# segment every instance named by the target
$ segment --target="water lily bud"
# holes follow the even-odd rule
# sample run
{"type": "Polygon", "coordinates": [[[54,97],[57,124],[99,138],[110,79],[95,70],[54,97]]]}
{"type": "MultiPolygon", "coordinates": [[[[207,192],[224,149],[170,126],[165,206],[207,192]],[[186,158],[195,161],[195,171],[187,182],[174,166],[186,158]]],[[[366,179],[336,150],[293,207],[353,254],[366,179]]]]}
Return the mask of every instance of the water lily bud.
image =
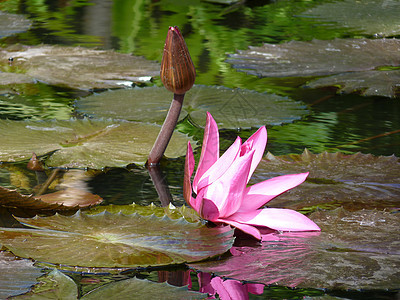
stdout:
{"type": "Polygon", "coordinates": [[[195,80],[196,72],[186,44],[182,35],[178,27],[169,27],[162,58],[160,76],[165,88],[176,94],[185,94],[193,85],[195,80]]]}
{"type": "Polygon", "coordinates": [[[32,153],[32,157],[29,161],[27,165],[27,167],[29,170],[36,171],[44,171],[43,164],[37,157],[38,156],[34,153],[32,153]]]}

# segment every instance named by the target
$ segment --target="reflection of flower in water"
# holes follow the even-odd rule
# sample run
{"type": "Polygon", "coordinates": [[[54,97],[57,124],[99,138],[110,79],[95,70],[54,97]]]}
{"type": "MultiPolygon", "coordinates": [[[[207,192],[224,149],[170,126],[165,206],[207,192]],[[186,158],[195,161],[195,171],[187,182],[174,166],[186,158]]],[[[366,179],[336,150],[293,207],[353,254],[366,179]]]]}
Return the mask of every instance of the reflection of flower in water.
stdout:
{"type": "Polygon", "coordinates": [[[228,299],[243,300],[241,299],[249,299],[249,293],[259,295],[263,293],[264,288],[264,284],[248,283],[243,283],[237,280],[227,279],[225,280],[217,276],[213,277],[208,273],[200,272],[197,274],[199,285],[199,292],[206,293],[213,298],[218,294],[219,298],[223,300],[228,299]]]}
{"type": "Polygon", "coordinates": [[[223,261],[192,264],[191,267],[207,272],[214,272],[219,275],[239,279],[237,280],[257,281],[267,285],[277,283],[284,286],[294,287],[306,280],[307,274],[307,265],[317,264],[315,257],[316,253],[315,244],[321,232],[290,232],[286,233],[272,233],[263,235],[263,241],[261,246],[251,247],[246,246],[242,247],[232,247],[230,250],[232,256],[223,261]]]}

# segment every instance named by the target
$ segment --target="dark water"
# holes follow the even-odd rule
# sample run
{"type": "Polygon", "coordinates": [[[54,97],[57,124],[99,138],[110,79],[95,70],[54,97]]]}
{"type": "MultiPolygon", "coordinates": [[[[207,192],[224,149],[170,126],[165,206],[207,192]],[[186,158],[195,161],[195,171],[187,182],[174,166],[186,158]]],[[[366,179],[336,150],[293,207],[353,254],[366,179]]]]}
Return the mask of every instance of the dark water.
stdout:
{"type": "MultiPolygon", "coordinates": [[[[251,46],[258,46],[264,43],[280,43],[293,40],[329,39],[355,37],[371,37],[356,30],[308,18],[301,17],[301,13],[323,1],[242,1],[234,5],[215,4],[203,1],[138,1],[131,0],[99,1],[49,1],[39,2],[21,1],[0,2],[0,9],[15,13],[24,14],[34,23],[29,31],[0,40],[2,47],[18,43],[30,45],[47,44],[90,47],[116,50],[120,52],[143,56],[151,60],[161,60],[162,49],[168,26],[176,25],[180,27],[190,50],[197,72],[196,84],[221,85],[231,88],[239,88],[279,94],[305,103],[311,114],[291,124],[267,127],[269,136],[267,150],[276,155],[302,152],[306,148],[315,153],[340,151],[347,153],[363,152],[378,155],[400,155],[400,100],[381,97],[367,97],[356,94],[337,94],[335,88],[311,89],[302,87],[309,78],[261,78],[236,71],[226,61],[226,55],[251,46]]],[[[42,83],[20,96],[10,94],[5,91],[0,94],[0,118],[16,120],[29,119],[66,119],[76,115],[73,105],[74,100],[91,93],[51,86],[42,83]]],[[[96,176],[89,182],[92,192],[101,195],[107,204],[129,204],[133,202],[145,205],[152,203],[161,204],[148,172],[142,167],[132,166],[128,168],[109,169],[96,176]]],[[[262,296],[250,295],[250,299],[303,299],[307,297],[329,296],[350,299],[397,299],[397,291],[330,291],[293,289],[272,286],[266,288],[262,296]]],[[[175,205],[182,205],[183,158],[165,162],[162,166],[163,176],[168,183],[175,205]]],[[[227,147],[238,134],[244,139],[255,131],[222,131],[223,145],[227,147]]],[[[162,276],[155,271],[141,276],[158,282],[162,276]]],[[[201,139],[202,129],[196,128],[198,134],[194,138],[201,139]]],[[[196,281],[196,275],[191,272],[192,283],[196,281]]],[[[81,280],[80,275],[74,275],[77,282],[81,280]]],[[[85,283],[80,287],[85,290],[85,283]]]]}

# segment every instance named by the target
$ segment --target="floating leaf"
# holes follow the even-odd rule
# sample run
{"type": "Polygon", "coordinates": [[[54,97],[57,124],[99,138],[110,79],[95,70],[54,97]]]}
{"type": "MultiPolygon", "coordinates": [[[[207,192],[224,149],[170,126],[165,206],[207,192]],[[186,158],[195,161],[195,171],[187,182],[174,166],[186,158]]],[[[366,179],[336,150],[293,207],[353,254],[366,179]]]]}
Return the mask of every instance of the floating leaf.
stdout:
{"type": "Polygon", "coordinates": [[[0,186],[0,205],[2,206],[14,208],[20,208],[28,210],[41,211],[56,211],[77,210],[81,208],[98,204],[102,202],[102,198],[97,195],[92,194],[79,189],[70,189],[47,194],[35,197],[31,195],[24,195],[14,190],[10,190],[0,186]]]}
{"type": "Polygon", "coordinates": [[[87,293],[82,297],[78,298],[78,287],[74,281],[68,276],[54,268],[51,272],[39,279],[39,283],[35,285],[29,293],[15,297],[15,299],[68,299],[72,300],[77,299],[129,299],[133,296],[137,299],[147,298],[152,299],[204,299],[207,295],[196,292],[188,291],[187,287],[175,287],[166,283],[155,283],[148,280],[142,280],[134,278],[113,282],[99,287],[87,293]]]}
{"type": "Polygon", "coordinates": [[[77,286],[72,279],[56,269],[54,269],[49,273],[41,277],[38,279],[39,283],[35,285],[31,291],[23,295],[15,297],[15,299],[72,299],[78,299],[78,291],[77,286]]]}
{"type": "MultiPolygon", "coordinates": [[[[78,120],[62,121],[23,121],[19,122],[4,120],[0,121],[0,133],[2,140],[0,147],[0,161],[16,161],[31,158],[32,152],[41,155],[57,150],[46,162],[47,166],[62,167],[81,167],[102,168],[106,166],[125,166],[131,163],[144,164],[161,127],[155,125],[124,122],[78,120]]],[[[175,132],[165,154],[168,158],[184,155],[188,138],[185,135],[175,132]]]]}
{"type": "Polygon", "coordinates": [[[3,37],[8,36],[28,30],[31,25],[31,21],[21,15],[13,14],[8,13],[0,11],[0,37],[3,37]]]}
{"type": "Polygon", "coordinates": [[[122,280],[105,285],[90,292],[82,297],[81,299],[129,299],[133,295],[138,299],[169,299],[173,300],[178,299],[206,299],[208,295],[192,291],[188,291],[188,287],[176,287],[166,283],[157,283],[146,280],[141,280],[133,277],[132,279],[122,280]]]}
{"type": "MultiPolygon", "coordinates": [[[[336,39],[334,40],[315,40],[308,42],[293,41],[281,44],[265,44],[260,47],[250,47],[250,49],[231,55],[228,61],[236,68],[251,74],[264,77],[293,77],[322,76],[349,72],[376,72],[372,75],[366,74],[362,77],[373,77],[379,74],[376,70],[383,67],[397,67],[400,59],[400,40],[396,39],[378,39],[374,40],[364,39],[336,39]]],[[[389,95],[394,96],[396,91],[399,87],[395,79],[399,75],[395,73],[384,73],[382,70],[381,76],[385,77],[390,74],[394,77],[388,82],[386,87],[382,92],[377,94],[384,96],[389,95]]],[[[370,80],[361,84],[362,89],[382,90],[382,83],[378,82],[375,88],[375,82],[370,80]]],[[[334,84],[335,79],[331,80],[329,85],[334,84]]],[[[329,79],[324,79],[325,84],[329,79]]],[[[360,89],[356,84],[355,88],[360,89]]],[[[360,77],[359,73],[355,75],[360,77]]]]}
{"type": "Polygon", "coordinates": [[[87,90],[95,88],[107,88],[125,86],[131,86],[134,81],[149,81],[151,77],[159,75],[160,68],[158,63],[146,60],[142,57],[135,57],[127,54],[123,54],[108,50],[99,50],[77,47],[67,47],[57,46],[41,45],[39,46],[27,46],[11,47],[0,50],[0,59],[4,61],[10,57],[13,57],[13,67],[14,67],[35,79],[53,85],[66,86],[79,89],[87,90]]]}
{"type": "Polygon", "coordinates": [[[10,296],[13,296],[28,291],[31,286],[36,282],[36,278],[43,274],[40,269],[33,266],[33,262],[29,260],[17,258],[9,252],[1,251],[0,254],[0,298],[5,299],[10,296]]]}
{"type": "Polygon", "coordinates": [[[399,95],[400,87],[400,70],[390,70],[388,71],[377,71],[359,72],[343,73],[314,80],[306,84],[307,87],[316,88],[327,86],[335,86],[339,88],[338,92],[350,93],[359,91],[362,95],[369,96],[381,96],[394,98],[399,95]]]}
{"type": "Polygon", "coordinates": [[[400,269],[398,233],[400,222],[400,214],[371,210],[362,210],[353,213],[340,208],[333,211],[314,213],[311,217],[323,230],[319,233],[312,232],[294,233],[275,233],[264,236],[267,240],[262,242],[261,247],[235,247],[231,249],[233,256],[224,261],[199,263],[190,265],[197,269],[240,280],[255,281],[267,284],[275,284],[294,287],[305,287],[339,289],[397,289],[400,283],[399,271],[394,271],[400,269]]]}
{"type": "Polygon", "coordinates": [[[329,208],[343,206],[347,209],[372,208],[391,208],[398,207],[400,203],[400,160],[394,156],[376,156],[358,153],[353,155],[347,155],[340,153],[329,153],[313,154],[306,150],[301,154],[275,156],[269,154],[262,160],[252,177],[252,182],[259,182],[268,178],[284,174],[310,172],[306,182],[273,200],[268,205],[279,207],[286,206],[294,209],[315,208],[329,208]]]}
{"type": "Polygon", "coordinates": [[[26,225],[37,229],[21,229],[1,228],[0,233],[0,242],[17,256],[33,258],[38,261],[56,264],[86,267],[140,267],[155,266],[197,261],[226,252],[231,247],[233,230],[228,226],[212,228],[208,228],[200,223],[190,223],[182,219],[172,220],[167,217],[161,218],[154,216],[142,216],[138,214],[125,215],[120,213],[114,214],[106,212],[95,215],[87,215],[79,211],[74,216],[55,215],[50,217],[36,217],[32,219],[17,218],[26,225]]]}
{"type": "Polygon", "coordinates": [[[370,35],[385,37],[390,36],[395,36],[400,34],[400,25],[398,17],[400,10],[400,3],[395,0],[346,0],[342,1],[325,2],[309,10],[304,14],[300,15],[308,18],[312,17],[317,19],[319,21],[330,22],[341,25],[355,31],[370,35]]]}
{"type": "MultiPolygon", "coordinates": [[[[197,85],[186,93],[181,115],[181,119],[188,114],[198,124],[204,126],[206,112],[209,111],[217,121],[220,128],[243,128],[258,127],[268,124],[278,125],[284,123],[289,123],[301,118],[308,113],[304,104],[277,95],[238,89],[230,89],[223,87],[197,85]]],[[[155,122],[162,125],[171,102],[172,94],[163,87],[148,87],[123,90],[109,91],[84,98],[76,102],[79,111],[89,116],[147,122],[155,122]]]]}

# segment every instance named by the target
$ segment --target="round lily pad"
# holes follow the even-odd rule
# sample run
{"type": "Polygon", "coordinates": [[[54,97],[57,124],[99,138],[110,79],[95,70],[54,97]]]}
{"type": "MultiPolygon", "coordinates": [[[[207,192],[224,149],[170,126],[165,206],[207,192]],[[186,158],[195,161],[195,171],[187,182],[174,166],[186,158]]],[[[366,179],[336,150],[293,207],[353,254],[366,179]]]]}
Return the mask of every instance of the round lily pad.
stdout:
{"type": "Polygon", "coordinates": [[[23,32],[29,29],[31,25],[31,21],[21,15],[7,13],[2,11],[0,11],[0,37],[3,37],[12,35],[18,33],[23,32]]]}
{"type": "MultiPolygon", "coordinates": [[[[204,127],[207,111],[211,113],[217,122],[220,128],[244,128],[259,127],[267,124],[274,125],[292,122],[301,118],[308,113],[306,107],[303,103],[273,94],[261,93],[249,90],[235,89],[229,89],[224,87],[196,85],[186,93],[181,114],[181,119],[189,114],[193,121],[204,127]]],[[[109,91],[84,98],[76,102],[78,111],[92,117],[102,117],[134,121],[151,122],[162,124],[169,108],[173,95],[163,87],[147,87],[122,90],[109,91]]]]}
{"type": "Polygon", "coordinates": [[[5,299],[8,297],[17,295],[28,291],[31,286],[36,282],[36,278],[43,274],[40,269],[33,266],[33,262],[30,260],[17,258],[9,252],[1,251],[0,254],[0,298],[5,299]]]}
{"type": "Polygon", "coordinates": [[[319,21],[330,22],[341,25],[355,31],[370,35],[385,37],[390,36],[395,36],[400,34],[400,25],[399,20],[400,6],[400,2],[396,0],[345,0],[343,1],[325,2],[305,12],[302,16],[314,18],[319,21]]]}
{"type": "Polygon", "coordinates": [[[13,59],[12,65],[20,71],[37,80],[53,85],[65,86],[84,90],[88,90],[96,88],[108,88],[126,86],[131,86],[133,82],[142,81],[148,81],[154,76],[159,76],[159,64],[141,57],[137,57],[127,54],[123,54],[108,50],[98,50],[79,47],[68,47],[44,45],[38,46],[12,46],[0,50],[0,60],[7,61],[11,56],[13,59]]]}
{"type": "Polygon", "coordinates": [[[262,181],[268,178],[284,174],[310,172],[307,179],[303,184],[276,198],[270,206],[287,207],[295,209],[315,209],[320,208],[331,209],[335,207],[342,206],[350,210],[354,210],[362,208],[373,208],[382,209],[400,207],[400,163],[399,158],[392,156],[377,156],[359,153],[351,155],[340,153],[329,153],[313,154],[307,150],[302,154],[275,156],[269,153],[259,164],[251,180],[254,183],[262,181]]]}
{"type": "MultiPolygon", "coordinates": [[[[131,163],[144,164],[156,138],[160,130],[160,126],[130,122],[102,121],[94,121],[86,120],[52,121],[16,121],[0,120],[0,133],[2,140],[0,147],[0,161],[17,161],[30,158],[33,152],[39,156],[56,150],[45,163],[49,166],[60,167],[87,167],[99,169],[108,166],[125,166],[131,163]]],[[[176,131],[165,153],[166,157],[177,157],[185,154],[188,137],[176,131]]]]}
{"type": "Polygon", "coordinates": [[[315,213],[310,216],[321,228],[322,232],[282,233],[274,233],[263,236],[265,240],[260,247],[234,247],[230,250],[233,256],[223,261],[199,263],[190,265],[198,270],[236,279],[241,280],[261,282],[268,285],[273,284],[294,287],[338,289],[342,290],[349,289],[356,290],[365,289],[370,290],[397,289],[400,283],[399,272],[394,271],[400,269],[400,251],[398,239],[398,228],[400,224],[400,214],[374,210],[364,210],[352,212],[339,208],[332,211],[315,213]]]}
{"type": "Polygon", "coordinates": [[[92,267],[147,267],[198,261],[226,252],[233,244],[233,230],[228,226],[208,228],[200,222],[190,223],[182,219],[173,220],[167,217],[160,218],[153,215],[149,216],[144,216],[137,214],[125,215],[120,213],[116,214],[105,212],[94,215],[87,215],[78,211],[74,216],[55,215],[50,217],[18,218],[20,222],[36,229],[23,229],[1,228],[0,233],[0,243],[9,249],[15,254],[22,257],[29,257],[42,262],[71,266],[92,267]]]}
{"type": "MultiPolygon", "coordinates": [[[[260,47],[251,47],[247,50],[231,55],[228,60],[235,68],[253,75],[264,77],[297,77],[320,76],[343,74],[347,79],[346,83],[348,88],[341,91],[349,92],[367,90],[367,95],[395,96],[399,86],[396,80],[399,74],[395,72],[387,73],[380,69],[384,68],[397,67],[400,59],[400,39],[336,39],[334,40],[314,40],[310,42],[292,41],[281,44],[265,44],[260,47]],[[370,77],[376,78],[378,76],[389,78],[383,89],[381,80],[371,80],[370,77]],[[358,72],[353,75],[345,75],[349,72],[358,72]],[[357,82],[352,83],[349,78],[357,82]]],[[[323,78],[324,85],[338,85],[337,78],[323,78]]],[[[338,81],[343,81],[343,76],[338,81]]]]}

